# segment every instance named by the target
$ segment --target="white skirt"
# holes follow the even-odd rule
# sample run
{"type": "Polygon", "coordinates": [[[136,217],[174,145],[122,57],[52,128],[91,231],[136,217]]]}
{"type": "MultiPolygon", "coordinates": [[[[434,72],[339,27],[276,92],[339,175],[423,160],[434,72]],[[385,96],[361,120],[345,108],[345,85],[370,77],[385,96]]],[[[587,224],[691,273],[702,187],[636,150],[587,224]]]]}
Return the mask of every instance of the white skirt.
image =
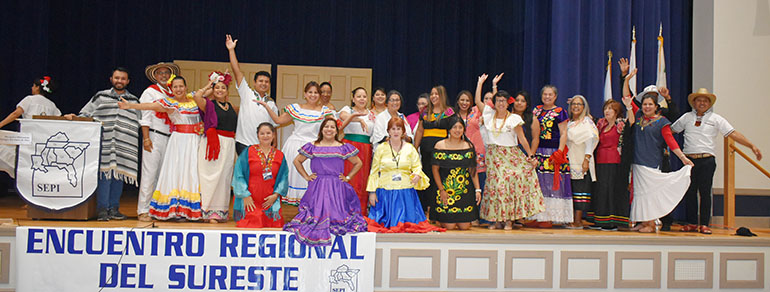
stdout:
{"type": "Polygon", "coordinates": [[[185,218],[189,220],[198,220],[202,218],[200,204],[201,200],[199,184],[197,155],[201,137],[195,134],[173,132],[169,139],[160,172],[157,185],[150,203],[150,214],[154,219],[164,220],[176,218],[185,218]]]}
{"type": "Polygon", "coordinates": [[[227,219],[226,215],[229,208],[231,184],[233,173],[235,154],[235,139],[219,135],[220,151],[218,159],[211,161],[205,159],[207,148],[207,138],[201,139],[198,151],[198,162],[201,199],[201,208],[207,220],[212,213],[220,213],[216,215],[225,217],[216,219],[227,219]]]}
{"type": "Polygon", "coordinates": [[[4,145],[0,145],[0,171],[4,171],[9,174],[10,178],[15,178],[16,153],[16,145],[6,145],[2,144],[4,145]]]}
{"type": "MultiPolygon", "coordinates": [[[[293,205],[298,205],[304,194],[307,188],[308,183],[299,173],[294,166],[293,162],[299,154],[299,149],[307,143],[313,141],[303,141],[300,137],[290,136],[285,143],[282,150],[283,153],[289,168],[288,177],[288,183],[289,185],[287,195],[281,198],[283,203],[293,205]]],[[[310,169],[310,159],[306,159],[303,165],[308,175],[312,173],[310,169]]]]}
{"type": "Polygon", "coordinates": [[[689,187],[691,167],[686,165],[676,172],[664,173],[659,170],[644,166],[632,164],[633,178],[633,200],[630,215],[630,221],[637,222],[654,220],[664,216],[671,212],[680,202],[689,187]]]}

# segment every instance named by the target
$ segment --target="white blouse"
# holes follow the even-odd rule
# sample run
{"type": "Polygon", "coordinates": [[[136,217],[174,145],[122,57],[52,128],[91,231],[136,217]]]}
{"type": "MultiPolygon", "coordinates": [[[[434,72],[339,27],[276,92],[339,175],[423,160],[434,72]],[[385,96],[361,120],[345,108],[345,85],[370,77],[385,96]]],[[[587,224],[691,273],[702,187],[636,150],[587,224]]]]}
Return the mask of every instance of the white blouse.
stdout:
{"type": "Polygon", "coordinates": [[[495,118],[495,109],[488,105],[484,107],[482,116],[484,123],[484,128],[488,131],[487,144],[490,145],[496,145],[509,147],[518,146],[517,136],[515,130],[516,127],[524,124],[523,119],[517,114],[509,113],[505,119],[495,118]]]}

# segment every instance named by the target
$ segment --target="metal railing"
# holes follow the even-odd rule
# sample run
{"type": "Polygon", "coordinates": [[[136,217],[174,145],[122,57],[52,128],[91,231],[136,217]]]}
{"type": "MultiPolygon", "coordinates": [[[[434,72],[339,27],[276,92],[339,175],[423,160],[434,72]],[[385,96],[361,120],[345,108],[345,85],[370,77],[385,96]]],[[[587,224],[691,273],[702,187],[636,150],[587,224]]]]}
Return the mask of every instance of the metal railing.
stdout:
{"type": "Polygon", "coordinates": [[[766,176],[770,179],[770,173],[758,163],[735,145],[735,141],[728,136],[724,138],[724,150],[725,148],[724,162],[724,226],[728,228],[735,226],[735,153],[737,153],[766,176]]]}

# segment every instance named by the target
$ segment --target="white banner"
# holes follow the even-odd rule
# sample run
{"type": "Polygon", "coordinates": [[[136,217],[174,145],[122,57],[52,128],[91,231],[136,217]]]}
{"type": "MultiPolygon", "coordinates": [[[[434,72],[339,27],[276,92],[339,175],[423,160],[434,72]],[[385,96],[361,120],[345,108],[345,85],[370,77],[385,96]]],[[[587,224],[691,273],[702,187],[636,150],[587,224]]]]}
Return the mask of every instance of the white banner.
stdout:
{"type": "Polygon", "coordinates": [[[93,194],[97,186],[97,176],[99,168],[101,131],[101,124],[97,122],[89,122],[21,119],[21,133],[31,134],[31,143],[19,146],[16,173],[17,188],[21,196],[32,204],[50,209],[59,210],[75,206],[83,202],[93,194]]]}
{"type": "Polygon", "coordinates": [[[215,291],[230,290],[277,291],[372,292],[374,284],[375,233],[361,233],[334,238],[332,246],[315,248],[306,246],[295,240],[295,235],[281,231],[231,230],[191,230],[67,228],[29,227],[16,228],[17,291],[118,291],[215,291]]]}

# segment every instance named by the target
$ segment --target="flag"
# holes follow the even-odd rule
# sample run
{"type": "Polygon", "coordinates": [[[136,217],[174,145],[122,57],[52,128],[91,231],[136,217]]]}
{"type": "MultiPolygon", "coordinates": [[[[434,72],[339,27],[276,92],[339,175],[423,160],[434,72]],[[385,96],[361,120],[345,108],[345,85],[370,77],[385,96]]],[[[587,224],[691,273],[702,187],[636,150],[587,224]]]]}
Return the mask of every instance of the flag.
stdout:
{"type": "Polygon", "coordinates": [[[606,73],[605,79],[604,90],[604,101],[611,100],[612,98],[611,74],[611,66],[612,52],[608,50],[608,57],[606,73]]]}
{"type": "MultiPolygon", "coordinates": [[[[636,63],[636,46],[635,29],[635,25],[632,29],[632,35],[631,48],[629,60],[629,72],[633,72],[637,68],[636,63]]],[[[636,96],[637,92],[637,77],[635,74],[629,81],[629,88],[632,96],[636,96]]]]}
{"type": "Polygon", "coordinates": [[[658,51],[657,70],[656,87],[658,88],[667,87],[666,74],[666,66],[665,62],[663,42],[662,31],[662,24],[661,22],[659,31],[658,42],[658,51]]]}

